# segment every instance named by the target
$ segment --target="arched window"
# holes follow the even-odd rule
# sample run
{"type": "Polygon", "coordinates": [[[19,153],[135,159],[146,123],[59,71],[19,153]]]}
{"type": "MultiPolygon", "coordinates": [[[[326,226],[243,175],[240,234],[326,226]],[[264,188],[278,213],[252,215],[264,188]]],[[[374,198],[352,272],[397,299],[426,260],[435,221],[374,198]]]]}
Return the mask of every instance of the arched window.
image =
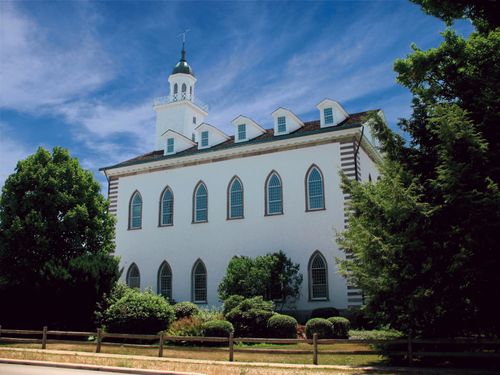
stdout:
{"type": "Polygon", "coordinates": [[[174,85],[174,94],[175,96],[178,92],[178,85],[176,82],[174,85]]]}
{"type": "Polygon", "coordinates": [[[203,262],[199,258],[195,263],[193,267],[192,274],[192,301],[195,303],[207,303],[207,273],[206,268],[203,262]]]}
{"type": "Polygon", "coordinates": [[[192,95],[192,86],[190,86],[190,95],[192,95]]]}
{"type": "Polygon", "coordinates": [[[160,266],[158,273],[158,294],[159,294],[166,298],[170,301],[172,300],[172,273],[171,268],[165,260],[160,266]]]}
{"type": "Polygon", "coordinates": [[[133,288],[140,288],[140,273],[138,268],[136,264],[132,263],[129,268],[127,272],[126,282],[128,287],[133,288]]]}
{"type": "Polygon", "coordinates": [[[238,219],[244,217],[244,195],[243,186],[239,178],[235,176],[230,182],[228,186],[228,210],[227,214],[228,219],[238,219]]]}
{"type": "Polygon", "coordinates": [[[187,87],[185,83],[183,83],[182,86],[182,93],[185,93],[187,91],[187,87]]]}
{"type": "Polygon", "coordinates": [[[273,171],[269,175],[266,180],[265,192],[266,200],[265,205],[266,215],[276,215],[283,214],[283,201],[282,184],[281,179],[277,172],[273,171]]]}
{"type": "Polygon", "coordinates": [[[160,226],[168,226],[173,225],[173,212],[174,198],[171,189],[167,186],[164,190],[161,196],[160,205],[160,226]]]}
{"type": "Polygon", "coordinates": [[[323,177],[321,172],[317,166],[311,166],[306,174],[306,211],[321,210],[325,208],[324,195],[324,190],[323,177]]]}
{"type": "Polygon", "coordinates": [[[194,191],[193,198],[193,223],[208,222],[208,192],[206,187],[204,183],[200,181],[196,186],[194,191]]]}
{"type": "Polygon", "coordinates": [[[311,257],[309,263],[309,292],[310,300],[328,300],[328,276],[327,263],[325,259],[322,254],[317,250],[311,257]]]}
{"type": "Polygon", "coordinates": [[[142,225],[142,198],[139,192],[135,191],[130,200],[129,211],[129,229],[140,229],[142,225]]]}

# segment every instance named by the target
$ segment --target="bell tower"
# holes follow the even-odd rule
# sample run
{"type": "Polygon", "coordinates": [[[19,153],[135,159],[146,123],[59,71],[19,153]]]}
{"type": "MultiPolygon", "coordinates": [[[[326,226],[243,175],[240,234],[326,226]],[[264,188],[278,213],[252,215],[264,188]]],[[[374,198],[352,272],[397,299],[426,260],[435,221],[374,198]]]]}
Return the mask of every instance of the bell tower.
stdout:
{"type": "Polygon", "coordinates": [[[157,115],[156,120],[156,150],[164,149],[166,140],[163,134],[168,130],[172,130],[194,141],[194,129],[203,122],[208,113],[208,106],[195,98],[195,85],[197,80],[194,75],[193,71],[186,59],[185,40],[185,33],[183,33],[183,40],[180,60],[172,70],[172,74],[168,77],[169,87],[169,95],[155,99],[154,104],[154,109],[157,115]]]}

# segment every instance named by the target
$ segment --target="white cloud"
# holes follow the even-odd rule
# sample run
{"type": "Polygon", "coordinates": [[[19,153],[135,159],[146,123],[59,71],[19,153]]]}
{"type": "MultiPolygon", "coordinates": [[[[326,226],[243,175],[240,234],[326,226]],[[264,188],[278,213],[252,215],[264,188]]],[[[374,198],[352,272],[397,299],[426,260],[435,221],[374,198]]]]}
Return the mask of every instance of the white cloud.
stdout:
{"type": "Polygon", "coordinates": [[[8,176],[14,172],[18,161],[25,158],[30,154],[27,147],[20,142],[14,139],[7,134],[7,127],[5,123],[0,123],[0,157],[1,161],[0,166],[0,187],[2,187],[4,183],[8,176]]]}
{"type": "Polygon", "coordinates": [[[73,97],[81,97],[101,86],[112,78],[113,74],[110,61],[90,32],[83,30],[80,35],[80,40],[63,45],[50,43],[48,32],[16,8],[13,3],[2,2],[0,25],[0,79],[2,86],[0,93],[0,107],[31,112],[36,112],[41,107],[49,105],[58,105],[73,97]]]}

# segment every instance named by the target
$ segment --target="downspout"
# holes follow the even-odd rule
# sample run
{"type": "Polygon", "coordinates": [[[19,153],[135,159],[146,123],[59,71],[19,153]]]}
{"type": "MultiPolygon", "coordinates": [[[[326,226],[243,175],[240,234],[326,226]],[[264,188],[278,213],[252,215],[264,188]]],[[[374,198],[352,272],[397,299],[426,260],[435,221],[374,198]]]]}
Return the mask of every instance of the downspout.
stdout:
{"type": "Polygon", "coordinates": [[[359,181],[358,174],[358,163],[357,158],[358,154],[362,139],[363,139],[364,129],[365,128],[362,124],[362,129],[360,138],[356,149],[354,155],[355,176],[355,180],[358,181],[359,181]]]}

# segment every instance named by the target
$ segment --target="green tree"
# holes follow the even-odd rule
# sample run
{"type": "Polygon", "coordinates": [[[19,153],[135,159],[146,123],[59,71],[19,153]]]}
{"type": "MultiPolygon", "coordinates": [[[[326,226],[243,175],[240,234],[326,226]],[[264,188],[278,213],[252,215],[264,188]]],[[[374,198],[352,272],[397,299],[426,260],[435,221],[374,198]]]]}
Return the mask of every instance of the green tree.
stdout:
{"type": "Polygon", "coordinates": [[[227,268],[226,273],[218,288],[220,299],[224,300],[233,295],[238,295],[246,297],[262,296],[267,300],[281,300],[281,309],[288,303],[293,303],[300,293],[300,288],[303,278],[299,271],[300,265],[294,263],[288,258],[284,252],[280,251],[262,256],[259,256],[254,259],[244,256],[236,256],[231,259],[227,268]]]}
{"type": "Polygon", "coordinates": [[[100,193],[100,186],[94,179],[92,173],[81,168],[76,158],[72,158],[66,149],[55,147],[52,154],[42,148],[26,159],[18,162],[16,172],[7,178],[0,199],[0,298],[3,302],[0,311],[0,320],[4,326],[23,327],[31,326],[39,328],[45,324],[54,328],[90,328],[93,324],[96,304],[104,294],[109,292],[118,277],[118,259],[113,256],[114,246],[114,218],[108,214],[108,203],[100,193]]]}
{"type": "Polygon", "coordinates": [[[498,1],[494,0],[410,0],[413,2],[420,5],[425,12],[442,19],[450,26],[454,19],[465,18],[471,19],[478,30],[482,31],[486,31],[500,26],[500,5],[498,1]]]}
{"type": "MultiPolygon", "coordinates": [[[[423,51],[414,46],[414,53],[395,63],[398,81],[411,90],[413,97],[413,115],[399,123],[408,136],[408,142],[388,129],[380,119],[373,118],[372,127],[380,142],[385,161],[381,166],[382,178],[374,183],[360,183],[343,178],[343,187],[352,194],[352,211],[349,228],[338,236],[340,245],[355,256],[351,260],[340,261],[342,272],[365,290],[368,296],[368,309],[379,321],[401,330],[427,336],[448,336],[468,334],[500,334],[498,319],[500,309],[492,302],[492,285],[500,285],[500,258],[496,239],[500,229],[500,196],[498,186],[500,179],[500,30],[492,20],[486,6],[481,12],[469,12],[475,3],[468,1],[457,15],[472,17],[475,24],[482,24],[481,29],[464,38],[449,29],[443,33],[444,41],[439,47],[423,51]]],[[[419,1],[427,12],[438,15],[432,6],[442,6],[442,19],[459,17],[448,8],[450,2],[419,1]]]]}

